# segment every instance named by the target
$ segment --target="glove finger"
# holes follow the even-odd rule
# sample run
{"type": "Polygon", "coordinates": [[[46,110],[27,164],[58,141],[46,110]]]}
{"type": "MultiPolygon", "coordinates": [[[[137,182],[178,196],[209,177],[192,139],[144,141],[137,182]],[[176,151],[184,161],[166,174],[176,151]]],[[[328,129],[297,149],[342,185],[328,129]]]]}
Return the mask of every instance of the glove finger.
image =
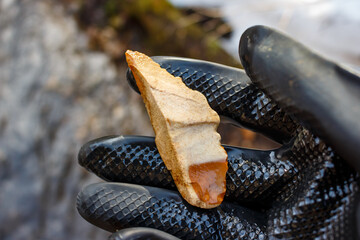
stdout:
{"type": "MultiPolygon", "coordinates": [[[[166,168],[159,154],[153,137],[125,136],[110,136],[103,138],[94,140],[84,145],[81,149],[78,156],[79,164],[91,172],[105,180],[115,182],[124,182],[142,185],[153,186],[175,190],[176,188],[170,173],[166,168]]],[[[238,203],[248,207],[267,208],[271,203],[277,194],[277,190],[296,174],[297,170],[293,163],[285,159],[277,159],[278,152],[284,150],[264,151],[225,146],[224,147],[228,154],[227,190],[225,200],[238,203]]]]}
{"type": "Polygon", "coordinates": [[[151,187],[120,183],[99,183],[86,186],[79,194],[77,200],[77,208],[81,216],[91,223],[108,231],[114,232],[117,230],[130,227],[144,227],[155,228],[173,235],[182,239],[217,239],[221,238],[244,239],[261,239],[265,238],[264,232],[265,220],[262,214],[233,204],[225,203],[214,209],[202,209],[191,206],[184,201],[177,192],[151,187]]]}
{"type": "Polygon", "coordinates": [[[121,230],[114,233],[110,236],[109,240],[139,240],[143,239],[150,240],[180,240],[180,239],[162,231],[156,229],[140,227],[136,227],[138,228],[126,228],[121,230]]]}
{"type": "Polygon", "coordinates": [[[246,71],[250,78],[285,110],[293,115],[301,122],[327,142],[344,158],[360,171],[360,158],[353,156],[360,156],[360,81],[360,77],[313,53],[305,47],[292,39],[272,29],[262,26],[255,26],[245,31],[241,38],[239,49],[240,58],[246,71]]]}
{"type": "MultiPolygon", "coordinates": [[[[246,128],[259,132],[278,142],[287,142],[294,134],[297,124],[286,114],[269,98],[253,84],[243,70],[214,63],[192,59],[172,57],[163,57],[158,56],[152,58],[171,74],[182,78],[183,82],[190,88],[201,92],[206,97],[209,104],[218,114],[234,120],[239,124],[246,128]]],[[[138,91],[134,77],[128,69],[127,78],[131,87],[138,91]]]]}

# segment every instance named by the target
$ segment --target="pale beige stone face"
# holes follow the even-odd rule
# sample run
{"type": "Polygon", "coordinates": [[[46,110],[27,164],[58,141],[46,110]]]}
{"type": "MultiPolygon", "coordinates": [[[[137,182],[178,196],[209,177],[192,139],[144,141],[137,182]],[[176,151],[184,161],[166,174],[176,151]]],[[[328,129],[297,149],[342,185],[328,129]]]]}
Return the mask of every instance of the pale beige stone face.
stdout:
{"type": "MultiPolygon", "coordinates": [[[[199,193],[194,190],[194,181],[189,174],[189,167],[214,162],[226,162],[227,155],[220,143],[220,136],[216,131],[220,121],[218,114],[210,108],[204,95],[197,91],[191,89],[186,86],[179,77],[174,77],[147,56],[137,52],[127,51],[126,56],[128,64],[136,80],[139,89],[143,98],[155,132],[156,137],[155,141],[161,156],[172,175],[180,193],[190,204],[204,208],[210,208],[218,206],[221,202],[216,204],[203,201],[199,198],[199,193]]],[[[225,174],[221,174],[221,178],[225,178],[225,174]]]]}

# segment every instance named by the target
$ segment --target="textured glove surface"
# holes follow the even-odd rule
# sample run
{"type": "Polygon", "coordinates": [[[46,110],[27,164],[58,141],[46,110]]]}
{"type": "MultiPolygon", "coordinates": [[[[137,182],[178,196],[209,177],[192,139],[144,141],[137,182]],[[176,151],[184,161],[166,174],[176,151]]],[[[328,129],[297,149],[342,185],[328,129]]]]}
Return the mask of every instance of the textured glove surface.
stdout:
{"type": "MultiPolygon", "coordinates": [[[[156,61],[170,73],[181,77],[186,85],[203,93],[206,97],[211,107],[221,115],[231,118],[246,127],[263,133],[274,140],[284,144],[281,148],[269,151],[253,150],[224,146],[228,154],[229,168],[227,175],[227,191],[224,203],[212,210],[205,210],[193,207],[182,200],[176,189],[169,172],[165,167],[157,150],[152,137],[115,136],[98,139],[83,146],[79,154],[79,163],[87,169],[107,181],[123,183],[104,183],[87,186],[79,195],[77,204],[80,214],[91,223],[113,232],[120,229],[131,227],[147,227],[159,229],[182,239],[264,239],[269,238],[298,239],[357,239],[356,213],[358,209],[359,183],[359,174],[326,143],[301,124],[298,120],[284,111],[261,90],[254,85],[242,70],[202,61],[169,57],[153,57],[156,61]]],[[[137,89],[129,72],[128,77],[130,84],[137,89]]]]}

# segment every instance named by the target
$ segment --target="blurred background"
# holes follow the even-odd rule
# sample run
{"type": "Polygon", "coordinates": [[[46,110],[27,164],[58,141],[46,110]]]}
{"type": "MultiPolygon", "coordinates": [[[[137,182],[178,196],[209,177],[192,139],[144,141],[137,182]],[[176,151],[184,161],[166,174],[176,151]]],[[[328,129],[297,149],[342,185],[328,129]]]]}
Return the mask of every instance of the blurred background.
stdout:
{"type": "MultiPolygon", "coordinates": [[[[83,186],[100,180],[79,167],[77,163],[77,153],[80,147],[89,140],[107,135],[154,135],[141,98],[128,87],[125,77],[126,65],[123,53],[128,49],[137,50],[150,55],[171,55],[208,60],[232,66],[240,67],[237,51],[240,36],[247,27],[258,24],[268,25],[283,31],[330,59],[354,69],[360,69],[360,0],[256,0],[250,1],[236,0],[101,0],[0,0],[0,239],[107,239],[108,233],[89,224],[79,216],[75,207],[76,195],[83,186]]],[[[269,149],[279,146],[258,134],[221,124],[219,128],[224,143],[253,148],[269,149]]]]}

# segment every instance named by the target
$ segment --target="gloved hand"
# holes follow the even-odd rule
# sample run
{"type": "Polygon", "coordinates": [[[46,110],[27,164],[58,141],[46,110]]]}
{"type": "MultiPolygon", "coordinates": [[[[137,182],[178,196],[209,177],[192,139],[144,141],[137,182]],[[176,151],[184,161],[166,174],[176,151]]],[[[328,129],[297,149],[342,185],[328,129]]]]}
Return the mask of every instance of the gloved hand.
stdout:
{"type": "MultiPolygon", "coordinates": [[[[165,232],[182,239],[264,239],[268,238],[301,239],[354,239],[359,237],[359,175],[355,169],[360,170],[360,77],[316,55],[297,42],[267,27],[255,26],[245,32],[240,40],[239,54],[246,73],[242,70],[204,61],[171,57],[152,58],[173,75],[181,77],[186,85],[204,94],[212,108],[220,115],[230,118],[242,126],[261,133],[282,144],[279,149],[264,151],[225,146],[228,156],[227,190],[224,202],[218,208],[206,210],[193,207],[183,200],[177,191],[170,174],[162,161],[152,137],[126,136],[112,136],[94,140],[84,145],[79,152],[79,163],[87,169],[110,183],[93,184],[84,188],[78,195],[77,206],[80,214],[89,222],[111,232],[121,231],[114,234],[112,239],[171,239],[165,232]],[[138,229],[129,227],[146,227],[138,229]]],[[[138,89],[129,71],[127,76],[131,86],[138,89]]]]}

